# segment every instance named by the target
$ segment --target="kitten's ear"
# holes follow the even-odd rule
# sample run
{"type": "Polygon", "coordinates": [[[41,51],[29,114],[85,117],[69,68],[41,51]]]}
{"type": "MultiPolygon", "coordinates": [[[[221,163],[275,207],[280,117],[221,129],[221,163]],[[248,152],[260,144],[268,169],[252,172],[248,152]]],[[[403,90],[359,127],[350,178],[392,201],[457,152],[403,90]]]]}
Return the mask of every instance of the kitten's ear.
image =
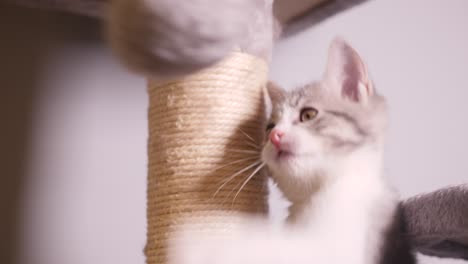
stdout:
{"type": "Polygon", "coordinates": [[[280,102],[284,100],[285,94],[284,92],[278,85],[271,81],[268,81],[265,86],[263,93],[264,94],[265,112],[266,117],[269,118],[271,115],[273,107],[273,105],[280,102]]]}
{"type": "Polygon", "coordinates": [[[335,38],[332,42],[329,49],[327,67],[324,79],[328,88],[329,87],[340,93],[343,98],[349,99],[355,102],[365,103],[374,92],[370,78],[369,79],[367,68],[358,54],[350,45],[340,38],[335,38]]]}

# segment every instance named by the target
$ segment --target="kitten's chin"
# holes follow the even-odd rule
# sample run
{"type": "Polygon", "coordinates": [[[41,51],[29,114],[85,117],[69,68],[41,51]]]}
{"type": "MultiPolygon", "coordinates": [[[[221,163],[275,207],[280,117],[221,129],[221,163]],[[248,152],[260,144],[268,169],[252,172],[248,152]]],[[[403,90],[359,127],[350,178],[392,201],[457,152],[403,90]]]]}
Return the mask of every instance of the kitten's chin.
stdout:
{"type": "Polygon", "coordinates": [[[284,195],[288,200],[294,203],[303,201],[309,199],[320,187],[322,185],[323,179],[317,171],[313,172],[309,171],[310,172],[306,174],[301,171],[296,171],[293,169],[289,169],[286,171],[272,171],[272,178],[284,195]]]}
{"type": "Polygon", "coordinates": [[[280,171],[284,174],[296,174],[301,171],[301,168],[306,168],[305,164],[310,163],[311,155],[303,155],[289,151],[282,150],[278,151],[274,151],[264,151],[262,154],[262,160],[274,171],[280,171]]]}
{"type": "Polygon", "coordinates": [[[289,201],[296,202],[305,199],[314,193],[317,189],[321,182],[319,160],[316,158],[311,158],[311,155],[302,155],[290,152],[280,152],[272,151],[272,149],[265,148],[262,154],[262,159],[268,167],[272,178],[289,201]]]}

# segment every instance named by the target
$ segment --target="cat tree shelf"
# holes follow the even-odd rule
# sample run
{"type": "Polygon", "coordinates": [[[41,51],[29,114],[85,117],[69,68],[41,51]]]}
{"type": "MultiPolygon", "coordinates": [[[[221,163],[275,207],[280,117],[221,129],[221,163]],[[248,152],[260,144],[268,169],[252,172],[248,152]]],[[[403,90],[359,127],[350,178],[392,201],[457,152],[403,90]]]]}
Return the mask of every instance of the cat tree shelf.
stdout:
{"type": "Polygon", "coordinates": [[[333,2],[329,0],[275,0],[274,7],[275,12],[275,16],[277,17],[280,22],[285,23],[303,15],[315,8],[319,8],[320,6],[326,2],[333,2]]]}
{"type": "MultiPolygon", "coordinates": [[[[318,13],[320,17],[324,18],[328,17],[357,4],[367,1],[368,0],[275,0],[275,14],[282,23],[286,23],[306,15],[318,13]]],[[[105,17],[105,9],[109,1],[110,0],[4,0],[5,3],[13,4],[44,9],[64,11],[78,14],[96,17],[105,17]]]]}
{"type": "Polygon", "coordinates": [[[366,2],[367,0],[275,0],[274,5],[274,11],[275,15],[278,19],[285,27],[287,35],[290,33],[299,31],[305,28],[315,25],[324,20],[359,4],[366,2]]]}

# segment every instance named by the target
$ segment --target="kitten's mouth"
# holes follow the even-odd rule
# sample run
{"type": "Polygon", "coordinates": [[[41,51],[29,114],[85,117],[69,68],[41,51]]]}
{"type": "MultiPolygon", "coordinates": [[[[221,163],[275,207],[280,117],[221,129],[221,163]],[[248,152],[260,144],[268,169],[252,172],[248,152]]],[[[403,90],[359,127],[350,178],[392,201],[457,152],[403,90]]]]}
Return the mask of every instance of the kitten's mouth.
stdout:
{"type": "Polygon", "coordinates": [[[277,151],[276,158],[278,160],[283,160],[288,159],[293,157],[293,153],[286,151],[282,150],[278,150],[280,151],[277,151]]]}

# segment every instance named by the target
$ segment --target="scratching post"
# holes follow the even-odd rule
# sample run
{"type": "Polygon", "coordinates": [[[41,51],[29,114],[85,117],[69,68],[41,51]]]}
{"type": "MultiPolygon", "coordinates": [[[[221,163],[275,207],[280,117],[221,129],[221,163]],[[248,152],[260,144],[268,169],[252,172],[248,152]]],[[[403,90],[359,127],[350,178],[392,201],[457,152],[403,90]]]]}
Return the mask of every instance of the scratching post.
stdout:
{"type": "MultiPolygon", "coordinates": [[[[148,205],[147,211],[148,221],[147,244],[145,251],[148,264],[156,264],[167,263],[167,240],[182,227],[184,221],[201,223],[205,217],[210,219],[220,216],[224,219],[215,225],[219,228],[229,228],[230,217],[224,217],[234,212],[253,213],[263,213],[267,211],[265,179],[257,173],[252,178],[235,197],[238,190],[255,170],[256,166],[252,166],[225,183],[229,178],[255,162],[259,157],[258,144],[261,140],[263,128],[263,100],[262,89],[267,79],[267,66],[264,61],[248,54],[235,52],[223,61],[210,68],[176,81],[163,84],[150,81],[148,90],[150,98],[149,115],[149,138],[148,205]]],[[[197,232],[197,226],[191,225],[192,230],[197,232]]]]}

